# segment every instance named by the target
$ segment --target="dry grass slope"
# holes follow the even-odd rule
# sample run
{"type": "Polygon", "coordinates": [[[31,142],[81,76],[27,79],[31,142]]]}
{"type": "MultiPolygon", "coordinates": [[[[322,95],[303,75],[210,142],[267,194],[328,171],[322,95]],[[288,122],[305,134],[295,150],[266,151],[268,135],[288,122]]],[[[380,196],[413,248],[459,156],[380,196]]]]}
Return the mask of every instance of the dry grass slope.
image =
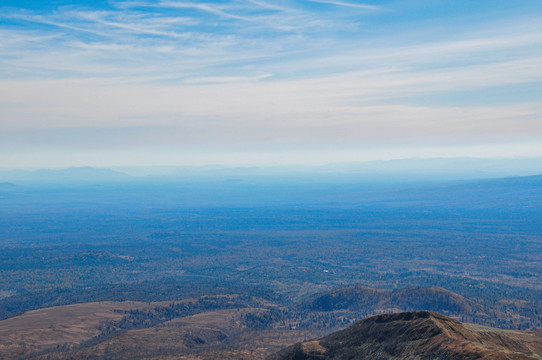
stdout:
{"type": "Polygon", "coordinates": [[[0,358],[14,358],[38,352],[59,345],[74,346],[99,334],[98,325],[105,320],[118,320],[124,316],[124,311],[132,309],[141,309],[148,307],[148,303],[127,301],[128,302],[99,302],[78,304],[47,308],[31,311],[16,317],[0,321],[0,358]]]}
{"type": "Polygon", "coordinates": [[[283,350],[268,359],[273,360],[337,360],[341,359],[360,360],[364,359],[385,360],[418,360],[429,359],[464,360],[476,359],[491,360],[525,360],[540,359],[542,355],[542,332],[527,332],[503,330],[463,323],[434,312],[422,311],[380,315],[365,319],[344,330],[334,333],[319,340],[300,343],[283,350]]]}

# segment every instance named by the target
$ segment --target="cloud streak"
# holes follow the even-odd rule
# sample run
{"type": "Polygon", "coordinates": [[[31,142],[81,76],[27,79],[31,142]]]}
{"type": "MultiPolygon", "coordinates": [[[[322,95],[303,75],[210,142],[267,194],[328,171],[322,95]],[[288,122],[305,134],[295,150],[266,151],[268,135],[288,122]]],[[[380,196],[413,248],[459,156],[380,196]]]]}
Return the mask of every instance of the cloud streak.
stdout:
{"type": "Polygon", "coordinates": [[[319,3],[333,5],[345,7],[362,9],[367,10],[379,10],[382,9],[378,6],[371,5],[359,3],[353,3],[340,1],[326,0],[306,0],[315,3],[319,3]]]}
{"type": "Polygon", "coordinates": [[[170,1],[146,2],[114,2],[112,7],[99,9],[71,6],[50,11],[11,9],[1,12],[0,42],[0,154],[28,148],[92,151],[92,144],[99,144],[102,151],[124,147],[133,149],[166,148],[181,151],[282,151],[286,148],[338,150],[384,146],[474,146],[481,143],[505,142],[542,144],[542,27],[531,13],[516,19],[496,19],[486,24],[472,24],[441,32],[432,24],[410,31],[407,19],[401,31],[387,29],[391,18],[403,15],[396,9],[393,16],[373,5],[329,0],[291,1],[236,0],[213,3],[170,1]],[[332,9],[310,3],[315,1],[333,5],[332,9]],[[73,139],[62,142],[63,135],[73,139]],[[116,136],[106,135],[109,128],[116,136]]]}

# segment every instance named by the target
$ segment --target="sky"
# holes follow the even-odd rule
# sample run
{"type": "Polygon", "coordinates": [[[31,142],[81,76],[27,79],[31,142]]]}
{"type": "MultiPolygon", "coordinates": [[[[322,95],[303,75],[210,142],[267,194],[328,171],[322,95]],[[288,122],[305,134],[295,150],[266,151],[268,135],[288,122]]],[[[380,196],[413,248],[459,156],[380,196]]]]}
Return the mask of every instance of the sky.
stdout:
{"type": "Polygon", "coordinates": [[[542,157],[542,1],[400,0],[362,2],[353,0],[304,0],[128,1],[0,0],[0,168],[28,167],[239,164],[300,164],[439,157],[542,157]]]}

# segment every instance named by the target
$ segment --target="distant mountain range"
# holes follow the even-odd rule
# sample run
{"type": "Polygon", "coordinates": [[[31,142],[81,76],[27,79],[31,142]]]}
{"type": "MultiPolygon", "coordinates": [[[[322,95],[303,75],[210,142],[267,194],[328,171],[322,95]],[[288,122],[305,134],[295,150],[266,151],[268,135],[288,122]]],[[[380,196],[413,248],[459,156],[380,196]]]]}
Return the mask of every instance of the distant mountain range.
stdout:
{"type": "Polygon", "coordinates": [[[18,187],[18,186],[12,183],[8,182],[0,182],[0,189],[14,189],[18,187]]]}
{"type": "Polygon", "coordinates": [[[422,311],[377,315],[360,321],[346,329],[317,340],[301,342],[285,349],[270,357],[269,360],[368,360],[434,360],[438,359],[447,360],[503,360],[507,359],[522,360],[540,359],[542,355],[542,332],[531,332],[509,331],[469,324],[465,324],[435,312],[422,311]]]}
{"type": "MultiPolygon", "coordinates": [[[[313,173],[295,172],[278,175],[262,170],[249,169],[238,171],[234,169],[211,171],[204,174],[193,169],[178,173],[141,176],[130,175],[116,170],[83,167],[60,170],[12,171],[0,171],[0,193],[38,191],[49,194],[48,189],[53,187],[60,191],[77,188],[81,193],[78,199],[107,197],[108,201],[120,198],[130,201],[145,198],[148,204],[167,194],[165,202],[174,201],[185,206],[290,206],[376,208],[402,208],[406,211],[455,209],[484,210],[489,209],[537,212],[542,198],[542,175],[485,179],[434,181],[432,175],[409,178],[400,174],[377,175],[349,174],[339,172],[313,173]]],[[[56,194],[55,199],[71,197],[69,191],[64,195],[56,194]]]]}
{"type": "Polygon", "coordinates": [[[316,179],[323,181],[378,181],[382,182],[409,181],[437,181],[524,176],[542,174],[542,158],[489,159],[469,158],[433,158],[431,159],[400,159],[396,160],[329,164],[319,165],[297,165],[227,166],[168,166],[146,167],[115,167],[105,168],[84,166],[59,169],[36,169],[32,170],[10,169],[0,170],[0,181],[17,182],[100,182],[136,180],[151,181],[155,180],[190,179],[252,180],[261,178],[316,179]]]}
{"type": "Polygon", "coordinates": [[[70,183],[74,182],[81,183],[111,181],[122,181],[129,180],[132,176],[113,170],[104,168],[84,167],[72,167],[64,169],[49,169],[27,170],[6,170],[0,171],[0,181],[5,180],[10,182],[37,183],[70,183]]]}

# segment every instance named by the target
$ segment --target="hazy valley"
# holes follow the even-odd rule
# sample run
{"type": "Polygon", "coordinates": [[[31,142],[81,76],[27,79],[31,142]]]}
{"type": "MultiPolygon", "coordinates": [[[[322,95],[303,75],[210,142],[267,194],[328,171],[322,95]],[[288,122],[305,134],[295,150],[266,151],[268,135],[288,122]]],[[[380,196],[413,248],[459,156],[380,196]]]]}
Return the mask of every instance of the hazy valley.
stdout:
{"type": "Polygon", "coordinates": [[[125,358],[262,359],[295,342],[317,338],[344,328],[367,316],[391,312],[433,310],[461,321],[505,329],[542,330],[542,262],[540,208],[542,201],[542,176],[456,181],[410,179],[392,182],[361,181],[357,178],[330,175],[317,181],[305,177],[261,176],[215,177],[171,179],[128,178],[57,183],[14,182],[1,187],[0,317],[0,355],[12,359],[125,358]]]}

